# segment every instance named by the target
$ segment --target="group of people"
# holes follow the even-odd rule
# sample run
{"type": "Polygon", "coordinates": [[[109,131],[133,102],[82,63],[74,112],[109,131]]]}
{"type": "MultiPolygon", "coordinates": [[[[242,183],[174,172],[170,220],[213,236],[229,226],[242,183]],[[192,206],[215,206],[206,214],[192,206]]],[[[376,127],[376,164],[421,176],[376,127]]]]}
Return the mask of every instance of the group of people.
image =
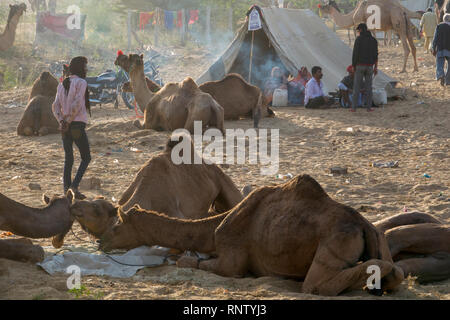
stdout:
{"type": "Polygon", "coordinates": [[[436,80],[439,81],[442,86],[450,85],[450,14],[445,14],[443,18],[443,22],[439,24],[437,22],[437,18],[436,14],[432,12],[432,8],[428,8],[426,13],[422,17],[420,24],[421,30],[425,39],[425,45],[424,43],[425,52],[428,53],[431,49],[431,53],[436,57],[436,80]],[[445,61],[447,61],[447,67],[446,72],[444,69],[445,61]]]}
{"type": "MultiPolygon", "coordinates": [[[[373,75],[377,76],[378,54],[378,45],[377,41],[368,30],[367,25],[363,23],[357,26],[358,36],[356,39],[353,51],[352,64],[347,69],[348,75],[338,84],[341,107],[349,107],[352,112],[356,112],[356,107],[364,105],[368,111],[373,111],[372,90],[373,75]]],[[[315,65],[309,74],[307,67],[303,67],[299,70],[296,78],[289,79],[278,66],[272,69],[271,77],[265,82],[264,89],[264,93],[267,103],[271,104],[275,89],[284,89],[288,91],[288,103],[294,105],[303,105],[307,108],[316,108],[329,107],[335,103],[334,98],[327,96],[324,92],[324,86],[321,80],[323,77],[322,68],[315,65]]]]}

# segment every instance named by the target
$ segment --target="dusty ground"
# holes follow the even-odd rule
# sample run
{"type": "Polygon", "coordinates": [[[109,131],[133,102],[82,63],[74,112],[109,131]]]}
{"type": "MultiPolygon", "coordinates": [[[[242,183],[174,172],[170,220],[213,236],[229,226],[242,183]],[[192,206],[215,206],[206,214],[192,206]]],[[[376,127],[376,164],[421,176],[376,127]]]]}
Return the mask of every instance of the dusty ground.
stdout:
{"type": "MultiPolygon", "coordinates": [[[[358,209],[371,222],[402,212],[417,210],[433,214],[444,222],[450,223],[450,161],[449,157],[450,135],[450,89],[442,89],[434,80],[434,63],[432,57],[424,54],[422,48],[418,48],[420,73],[400,74],[402,49],[381,47],[380,68],[401,81],[401,86],[408,89],[406,101],[394,101],[370,114],[363,110],[353,114],[344,109],[328,110],[306,110],[302,108],[281,108],[276,110],[276,118],[262,120],[261,128],[280,128],[280,174],[295,174],[308,173],[318,180],[332,198],[358,209]],[[372,168],[371,163],[378,160],[383,161],[399,160],[399,167],[394,169],[372,168]],[[335,166],[348,167],[349,174],[345,176],[331,176],[328,169],[335,166]]],[[[82,294],[82,298],[121,299],[323,299],[323,297],[301,294],[301,283],[270,277],[259,278],[229,279],[202,271],[165,266],[144,269],[131,279],[123,280],[91,276],[83,277],[82,284],[91,292],[82,294]]],[[[63,152],[59,135],[34,138],[17,137],[15,129],[25,106],[28,88],[0,93],[0,192],[11,198],[31,206],[41,206],[41,193],[60,193],[62,188],[63,152]],[[39,183],[43,191],[30,191],[28,183],[39,183]]],[[[102,190],[85,192],[89,196],[103,195],[110,199],[117,199],[133,179],[140,166],[163,146],[170,134],[151,131],[139,131],[133,127],[134,114],[122,105],[117,110],[109,105],[93,108],[93,116],[88,130],[92,151],[92,161],[85,178],[98,177],[102,182],[102,190]],[[137,147],[138,152],[130,150],[137,147]]],[[[0,299],[74,299],[74,295],[66,290],[66,275],[50,276],[37,266],[0,260],[0,299]]],[[[409,279],[404,281],[397,292],[380,298],[373,297],[362,291],[351,292],[334,299],[450,299],[450,280],[428,285],[419,285],[409,279]]],[[[170,65],[162,69],[164,81],[180,81],[188,74],[196,78],[213,59],[203,53],[183,57],[177,52],[170,65]]],[[[240,188],[248,184],[255,186],[283,183],[274,176],[260,176],[258,166],[235,165],[224,169],[240,188]]],[[[69,234],[66,240],[66,246],[94,248],[88,236],[75,224],[74,231],[82,241],[69,234]]],[[[226,128],[250,128],[252,124],[250,120],[226,122],[226,128]]],[[[46,247],[52,245],[48,239],[33,241],[46,247]]],[[[411,61],[407,70],[412,70],[411,61]]]]}

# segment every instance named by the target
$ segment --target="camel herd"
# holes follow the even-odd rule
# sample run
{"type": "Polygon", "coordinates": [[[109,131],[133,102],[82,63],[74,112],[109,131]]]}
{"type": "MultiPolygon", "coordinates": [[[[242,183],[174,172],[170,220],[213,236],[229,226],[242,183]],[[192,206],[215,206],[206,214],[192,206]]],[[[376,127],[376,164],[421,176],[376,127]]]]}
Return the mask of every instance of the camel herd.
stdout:
{"type": "MultiPolygon", "coordinates": [[[[190,250],[211,255],[209,259],[200,261],[195,257],[181,256],[177,262],[178,267],[197,268],[228,277],[267,276],[290,278],[302,281],[302,291],[306,293],[334,296],[347,291],[366,288],[369,268],[378,267],[382,287],[368,290],[379,295],[396,289],[408,275],[416,276],[419,282],[441,281],[450,277],[450,226],[425,213],[404,213],[372,224],[354,209],[330,198],[316,180],[308,175],[299,175],[287,182],[276,186],[265,186],[241,193],[232,180],[216,164],[187,164],[175,165],[171,159],[172,149],[179,143],[169,140],[164,151],[154,156],[144,164],[117,204],[102,198],[76,201],[71,190],[65,195],[44,200],[47,206],[41,209],[28,207],[0,194],[0,230],[11,232],[19,236],[35,239],[51,237],[54,248],[61,248],[64,244],[64,238],[76,220],[86,232],[99,239],[99,248],[106,252],[115,249],[131,249],[144,245],[158,245],[182,251],[190,250]]],[[[161,88],[144,76],[143,55],[127,55],[119,54],[115,63],[130,73],[131,82],[124,85],[124,89],[133,91],[137,101],[145,116],[142,128],[170,131],[180,128],[193,132],[193,121],[202,120],[205,129],[213,126],[224,132],[224,119],[236,119],[252,116],[256,128],[261,116],[273,116],[273,112],[264,104],[260,89],[249,84],[239,75],[229,75],[221,81],[211,82],[198,86],[190,77],[179,83],[170,83],[161,88]]],[[[18,135],[40,135],[57,132],[58,126],[50,108],[59,82],[46,71],[34,83],[27,107],[17,128],[18,135]]],[[[0,240],[0,258],[31,262],[43,261],[44,251],[27,239],[0,240]]],[[[186,134],[181,137],[192,144],[191,136],[186,134]]]]}
{"type": "MultiPolygon", "coordinates": [[[[331,199],[314,179],[307,175],[300,175],[281,185],[269,187],[260,187],[244,197],[229,177],[216,164],[174,165],[170,159],[171,150],[176,143],[169,141],[165,151],[151,158],[140,170],[117,204],[112,203],[102,198],[90,200],[75,200],[71,191],[65,196],[44,199],[48,206],[42,209],[30,208],[0,194],[0,229],[29,238],[52,238],[53,247],[59,248],[63,245],[65,236],[76,220],[86,232],[99,239],[99,248],[106,252],[115,249],[130,249],[145,245],[149,246],[158,245],[183,251],[189,250],[211,255],[211,259],[200,261],[193,257],[183,256],[176,261],[179,267],[197,268],[228,277],[271,276],[303,280],[302,292],[332,296],[354,289],[363,289],[369,276],[367,269],[376,265],[380,269],[381,288],[368,291],[377,295],[394,290],[409,275],[416,276],[419,282],[441,281],[450,277],[450,225],[443,224],[431,215],[420,213],[404,213],[372,224],[354,209],[331,199]]],[[[44,255],[43,250],[26,239],[0,241],[0,258],[32,262],[42,261],[44,255]]],[[[182,139],[192,139],[186,134],[182,139]]]]}

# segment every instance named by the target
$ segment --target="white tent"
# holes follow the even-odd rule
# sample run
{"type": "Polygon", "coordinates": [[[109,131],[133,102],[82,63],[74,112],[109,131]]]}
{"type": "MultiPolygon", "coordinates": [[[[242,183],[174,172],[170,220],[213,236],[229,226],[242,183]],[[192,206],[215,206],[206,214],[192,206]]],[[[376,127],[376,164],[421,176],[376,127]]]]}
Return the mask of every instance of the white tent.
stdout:
{"type": "MultiPolygon", "coordinates": [[[[328,92],[337,90],[337,85],[346,74],[346,68],[352,63],[352,49],[340,39],[333,31],[329,29],[315,13],[310,10],[305,10],[274,8],[257,8],[261,14],[262,29],[255,31],[251,83],[262,88],[264,81],[270,74],[271,69],[275,66],[283,67],[293,75],[297,75],[298,70],[305,65],[310,71],[313,66],[321,66],[324,74],[323,81],[328,92]]],[[[227,73],[238,73],[248,80],[249,76],[250,52],[252,35],[248,30],[248,20],[237,34],[235,38],[219,59],[196,81],[200,84],[209,81],[221,80],[227,73]]],[[[397,81],[380,71],[374,80],[374,89],[389,89],[391,83],[395,85],[397,81]]]]}

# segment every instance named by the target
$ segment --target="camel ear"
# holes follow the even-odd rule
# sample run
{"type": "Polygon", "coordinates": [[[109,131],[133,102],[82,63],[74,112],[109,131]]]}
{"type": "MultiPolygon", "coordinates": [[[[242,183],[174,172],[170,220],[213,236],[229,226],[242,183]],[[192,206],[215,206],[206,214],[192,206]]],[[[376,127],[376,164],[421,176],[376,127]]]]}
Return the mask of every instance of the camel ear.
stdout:
{"type": "Polygon", "coordinates": [[[43,194],[42,199],[44,203],[48,205],[50,202],[50,198],[45,194],[43,194]]]}
{"type": "Polygon", "coordinates": [[[142,61],[144,57],[144,54],[141,54],[140,57],[142,61]]]}
{"type": "Polygon", "coordinates": [[[70,189],[69,189],[66,194],[66,197],[72,205],[73,201],[74,203],[75,196],[72,190],[70,189]]]}

